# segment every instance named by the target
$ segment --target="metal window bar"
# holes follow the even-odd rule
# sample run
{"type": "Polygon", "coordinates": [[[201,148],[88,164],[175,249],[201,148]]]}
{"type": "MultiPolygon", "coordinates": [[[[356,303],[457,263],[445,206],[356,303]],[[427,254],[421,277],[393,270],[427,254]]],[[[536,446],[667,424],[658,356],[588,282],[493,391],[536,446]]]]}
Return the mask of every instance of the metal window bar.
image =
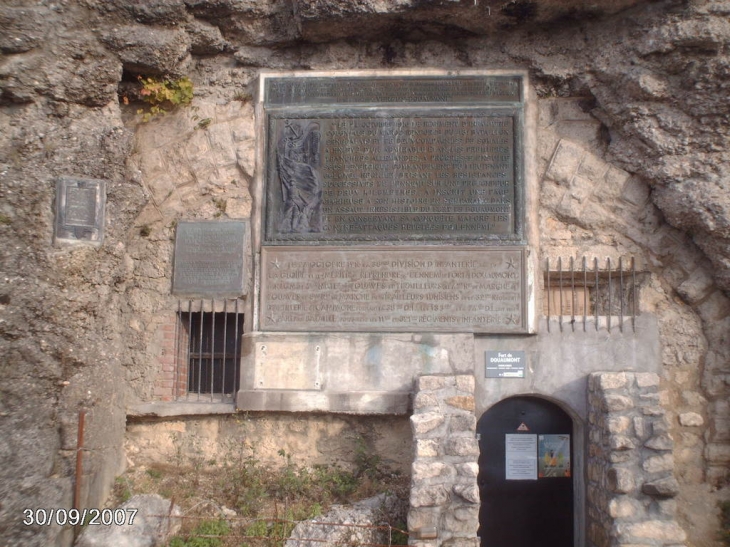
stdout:
{"type": "Polygon", "coordinates": [[[549,319],[551,315],[551,301],[550,294],[551,296],[550,273],[550,261],[549,256],[546,260],[547,291],[548,296],[547,301],[547,315],[548,319],[547,326],[548,334],[550,331],[550,323],[549,319]]]}
{"type": "Polygon", "coordinates": [[[623,256],[616,261],[607,256],[604,269],[600,269],[598,257],[594,257],[592,267],[593,275],[589,276],[589,261],[584,255],[578,264],[578,258],[569,257],[569,278],[563,275],[563,264],[562,257],[557,258],[557,267],[551,269],[551,261],[548,257],[545,262],[544,280],[547,293],[546,311],[548,323],[548,332],[550,332],[550,319],[556,316],[562,333],[563,329],[563,319],[570,315],[571,331],[576,332],[576,316],[579,322],[581,313],[583,321],[583,332],[587,331],[587,319],[589,314],[593,316],[596,330],[601,329],[601,322],[610,333],[615,323],[612,319],[616,316],[620,333],[624,333],[624,320],[630,317],[631,331],[636,332],[636,317],[638,313],[637,280],[636,261],[634,257],[629,258],[629,270],[623,256]],[[582,291],[582,311],[575,308],[581,304],[580,291],[582,291]]]}
{"type": "Polygon", "coordinates": [[[559,323],[560,331],[563,332],[563,328],[562,319],[564,306],[563,305],[563,289],[562,266],[562,257],[559,257],[558,260],[559,284],[559,306],[560,310],[559,317],[559,323]]]}
{"type": "Polygon", "coordinates": [[[242,334],[243,321],[240,316],[239,300],[235,298],[235,306],[230,306],[234,310],[229,310],[229,299],[218,300],[213,299],[196,301],[189,300],[187,306],[178,300],[178,320],[176,342],[175,386],[173,392],[174,398],[204,402],[210,402],[230,400],[234,397],[239,385],[240,338],[242,334]],[[206,312],[206,303],[210,306],[206,312]]]}
{"type": "Polygon", "coordinates": [[[612,305],[612,293],[611,270],[611,261],[609,256],[607,259],[608,283],[608,298],[607,321],[607,330],[611,333],[611,327],[612,305]]]}
{"type": "Polygon", "coordinates": [[[574,262],[572,255],[570,258],[570,264],[571,286],[571,327],[573,332],[575,332],[575,307],[576,303],[575,292],[574,262]]]}
{"type": "MultiPolygon", "coordinates": [[[[215,335],[215,301],[213,298],[211,301],[212,316],[211,325],[212,329],[211,338],[211,360],[210,365],[211,369],[210,378],[210,398],[211,402],[213,401],[214,383],[213,385],[215,366],[215,342],[216,338],[215,335]]],[[[202,378],[201,381],[202,384],[202,378]]]]}

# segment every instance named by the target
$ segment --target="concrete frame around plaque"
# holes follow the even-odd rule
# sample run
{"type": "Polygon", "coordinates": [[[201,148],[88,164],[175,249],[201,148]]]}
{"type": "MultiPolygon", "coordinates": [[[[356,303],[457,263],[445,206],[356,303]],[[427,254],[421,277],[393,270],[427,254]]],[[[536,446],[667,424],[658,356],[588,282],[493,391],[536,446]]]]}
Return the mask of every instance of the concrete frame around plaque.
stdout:
{"type": "Polygon", "coordinates": [[[106,180],[68,177],[61,177],[56,180],[54,243],[65,244],[81,244],[101,246],[104,238],[106,187],[106,180]]]}
{"type": "MultiPolygon", "coordinates": [[[[535,166],[536,105],[525,71],[452,71],[430,69],[389,71],[261,72],[256,105],[258,140],[252,228],[256,274],[251,331],[279,330],[265,316],[260,297],[276,291],[262,275],[265,269],[261,252],[292,245],[313,255],[336,246],[343,257],[369,247],[388,247],[392,253],[401,246],[453,246],[454,252],[506,247],[524,248],[523,320],[505,331],[516,333],[535,333],[538,187],[535,166]],[[413,146],[398,147],[401,138],[407,139],[413,146]],[[377,135],[375,146],[368,139],[368,131],[377,135]]],[[[297,320],[295,331],[334,332],[341,330],[314,323],[308,327],[297,320]]],[[[442,331],[436,323],[413,326],[412,331],[442,331]]],[[[371,330],[364,324],[343,330],[371,330]]],[[[491,332],[465,326],[463,332],[491,332]]]]}
{"type": "Polygon", "coordinates": [[[246,295],[249,275],[246,249],[249,241],[249,222],[245,220],[196,220],[178,222],[176,229],[173,270],[172,293],[177,296],[212,298],[216,297],[235,298],[246,295]]]}

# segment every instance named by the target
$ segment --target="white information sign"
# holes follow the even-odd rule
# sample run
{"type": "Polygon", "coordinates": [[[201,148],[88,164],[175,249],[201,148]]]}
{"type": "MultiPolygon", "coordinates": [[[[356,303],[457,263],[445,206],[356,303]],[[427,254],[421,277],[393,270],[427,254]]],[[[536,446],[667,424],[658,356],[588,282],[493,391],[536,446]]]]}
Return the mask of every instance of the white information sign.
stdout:
{"type": "Polygon", "coordinates": [[[537,434],[505,434],[505,458],[506,480],[537,480],[538,476],[537,443],[537,434]]]}

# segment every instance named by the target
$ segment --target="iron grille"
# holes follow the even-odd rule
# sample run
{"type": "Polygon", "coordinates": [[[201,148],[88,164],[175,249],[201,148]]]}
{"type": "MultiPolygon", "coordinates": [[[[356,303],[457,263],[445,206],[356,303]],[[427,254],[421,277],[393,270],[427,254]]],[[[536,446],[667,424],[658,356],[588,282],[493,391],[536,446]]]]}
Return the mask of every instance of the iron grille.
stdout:
{"type": "Polygon", "coordinates": [[[631,329],[636,332],[636,318],[639,313],[639,292],[640,284],[645,272],[637,271],[636,260],[632,257],[626,259],[622,257],[615,261],[608,257],[604,263],[597,258],[590,261],[584,256],[579,262],[572,257],[566,263],[559,257],[552,269],[550,258],[546,258],[544,277],[546,299],[543,307],[549,333],[551,317],[557,317],[560,330],[564,331],[566,322],[574,332],[577,324],[584,331],[591,327],[598,331],[603,325],[610,333],[615,323],[619,330],[623,333],[625,320],[630,318],[631,329]],[[589,326],[588,318],[592,318],[593,325],[589,326]]]}
{"type": "Polygon", "coordinates": [[[241,339],[243,331],[243,315],[239,310],[240,300],[209,301],[209,307],[204,300],[192,301],[178,302],[177,362],[174,382],[175,398],[191,401],[224,402],[232,400],[239,387],[239,369],[241,353],[241,339]]]}

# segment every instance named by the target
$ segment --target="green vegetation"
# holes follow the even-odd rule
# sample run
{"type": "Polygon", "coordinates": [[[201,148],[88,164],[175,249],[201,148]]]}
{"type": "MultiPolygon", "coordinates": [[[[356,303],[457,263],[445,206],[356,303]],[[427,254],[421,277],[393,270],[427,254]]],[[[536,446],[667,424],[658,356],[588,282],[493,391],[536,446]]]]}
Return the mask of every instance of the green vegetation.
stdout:
{"type": "Polygon", "coordinates": [[[217,210],[214,216],[218,218],[226,213],[227,207],[227,200],[222,198],[220,199],[213,198],[212,201],[215,206],[217,210]]]}
{"type": "Polygon", "coordinates": [[[187,537],[175,537],[169,542],[169,547],[221,547],[223,544],[220,538],[227,536],[231,531],[230,527],[225,520],[220,519],[216,520],[210,520],[201,522],[187,537]]]}
{"type": "Polygon", "coordinates": [[[138,109],[137,113],[142,115],[142,121],[147,122],[154,117],[158,115],[164,115],[170,110],[178,106],[190,104],[193,98],[193,83],[186,77],[174,80],[163,78],[158,78],[153,76],[147,77],[139,76],[138,78],[142,86],[140,93],[142,100],[150,105],[149,111],[145,112],[144,109],[138,109]]]}
{"type": "MultiPolygon", "coordinates": [[[[336,464],[305,466],[295,463],[291,455],[284,450],[279,450],[280,466],[263,465],[256,457],[253,447],[232,444],[228,456],[216,460],[204,455],[202,442],[194,439],[183,446],[179,437],[172,433],[172,439],[177,451],[170,464],[156,464],[131,470],[117,480],[115,489],[116,501],[120,502],[138,493],[158,493],[180,506],[185,517],[180,532],[168,542],[169,547],[282,547],[297,523],[322,515],[335,503],[345,504],[386,492],[406,500],[408,491],[408,479],[386,468],[378,456],[370,452],[362,439],[357,440],[353,467],[347,468],[336,464]]],[[[381,522],[390,521],[393,527],[403,530],[405,515],[384,514],[381,522]]],[[[392,540],[394,545],[407,544],[407,535],[394,530],[392,540]]]]}
{"type": "Polygon", "coordinates": [[[730,546],[730,500],[720,503],[721,517],[720,519],[721,523],[720,538],[724,543],[726,545],[730,546]]]}

